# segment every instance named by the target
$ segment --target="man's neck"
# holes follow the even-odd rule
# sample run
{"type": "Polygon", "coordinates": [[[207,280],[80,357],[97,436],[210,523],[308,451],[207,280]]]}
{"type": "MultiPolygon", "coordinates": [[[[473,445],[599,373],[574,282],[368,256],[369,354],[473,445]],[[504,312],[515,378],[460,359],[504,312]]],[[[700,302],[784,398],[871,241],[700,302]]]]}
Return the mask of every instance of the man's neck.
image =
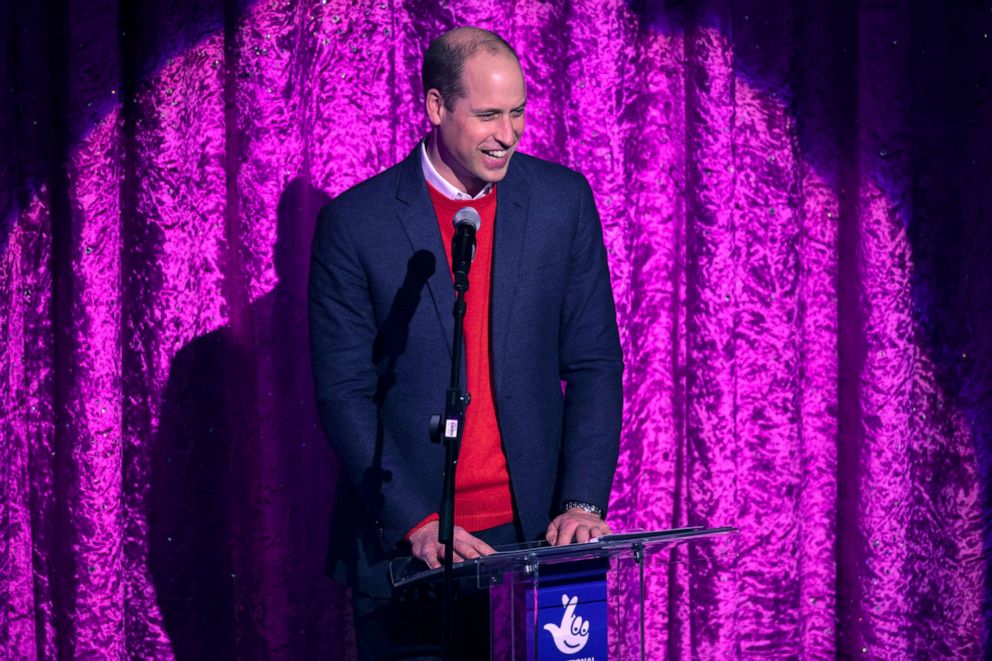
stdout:
{"type": "Polygon", "coordinates": [[[442,154],[442,148],[435,129],[429,133],[426,143],[426,150],[428,158],[435,170],[442,178],[460,191],[474,198],[485,188],[486,183],[480,180],[467,182],[461,180],[446,162],[442,154]]]}

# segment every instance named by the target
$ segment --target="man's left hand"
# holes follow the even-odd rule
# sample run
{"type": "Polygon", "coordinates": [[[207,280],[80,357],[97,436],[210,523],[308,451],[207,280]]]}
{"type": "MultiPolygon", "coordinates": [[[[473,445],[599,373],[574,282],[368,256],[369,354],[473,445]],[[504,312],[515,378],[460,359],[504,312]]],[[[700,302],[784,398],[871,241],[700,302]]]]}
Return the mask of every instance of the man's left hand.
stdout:
{"type": "Polygon", "coordinates": [[[557,546],[570,544],[573,540],[580,543],[584,543],[594,538],[609,534],[611,530],[604,520],[598,516],[582,509],[571,509],[561,514],[554,519],[546,530],[546,538],[549,544],[557,546]]]}

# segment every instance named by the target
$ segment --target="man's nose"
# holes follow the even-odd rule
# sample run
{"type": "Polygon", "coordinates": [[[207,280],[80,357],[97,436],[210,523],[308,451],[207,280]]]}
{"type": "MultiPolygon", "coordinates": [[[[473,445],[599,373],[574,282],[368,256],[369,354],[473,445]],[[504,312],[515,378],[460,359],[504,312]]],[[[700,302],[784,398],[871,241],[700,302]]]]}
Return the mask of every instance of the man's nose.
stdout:
{"type": "Polygon", "coordinates": [[[515,133],[513,123],[513,119],[509,114],[505,114],[500,117],[498,124],[494,133],[494,137],[499,143],[505,147],[512,145],[515,141],[515,133]]]}

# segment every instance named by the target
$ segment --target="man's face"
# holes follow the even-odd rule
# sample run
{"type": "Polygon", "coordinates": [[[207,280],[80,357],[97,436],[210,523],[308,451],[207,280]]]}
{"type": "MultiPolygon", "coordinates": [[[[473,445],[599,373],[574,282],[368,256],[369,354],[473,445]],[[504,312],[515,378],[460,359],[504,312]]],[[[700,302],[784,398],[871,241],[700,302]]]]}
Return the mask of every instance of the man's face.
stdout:
{"type": "Polygon", "coordinates": [[[473,195],[490,182],[498,182],[505,177],[510,159],[524,130],[524,107],[526,100],[526,90],[520,66],[512,55],[505,53],[494,55],[483,50],[467,60],[463,71],[464,97],[448,100],[453,109],[449,110],[436,90],[429,90],[427,97],[428,115],[437,133],[437,150],[441,163],[434,163],[440,174],[451,183],[473,195]]]}

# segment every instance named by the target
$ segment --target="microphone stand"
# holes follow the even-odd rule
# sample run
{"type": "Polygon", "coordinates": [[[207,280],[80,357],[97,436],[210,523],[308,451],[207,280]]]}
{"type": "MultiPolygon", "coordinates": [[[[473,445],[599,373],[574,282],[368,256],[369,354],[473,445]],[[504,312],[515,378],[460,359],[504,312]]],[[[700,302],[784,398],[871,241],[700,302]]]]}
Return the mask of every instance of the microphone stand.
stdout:
{"type": "Polygon", "coordinates": [[[456,300],[453,308],[454,326],[451,372],[442,426],[435,415],[432,421],[432,434],[435,442],[443,441],[445,445],[445,454],[442,501],[439,513],[439,528],[438,539],[445,547],[443,570],[442,618],[443,660],[450,661],[454,659],[453,615],[454,611],[453,550],[455,475],[463,433],[466,409],[470,401],[469,393],[461,389],[461,371],[464,318],[466,311],[464,296],[469,286],[467,273],[455,272],[455,282],[456,300]]]}

